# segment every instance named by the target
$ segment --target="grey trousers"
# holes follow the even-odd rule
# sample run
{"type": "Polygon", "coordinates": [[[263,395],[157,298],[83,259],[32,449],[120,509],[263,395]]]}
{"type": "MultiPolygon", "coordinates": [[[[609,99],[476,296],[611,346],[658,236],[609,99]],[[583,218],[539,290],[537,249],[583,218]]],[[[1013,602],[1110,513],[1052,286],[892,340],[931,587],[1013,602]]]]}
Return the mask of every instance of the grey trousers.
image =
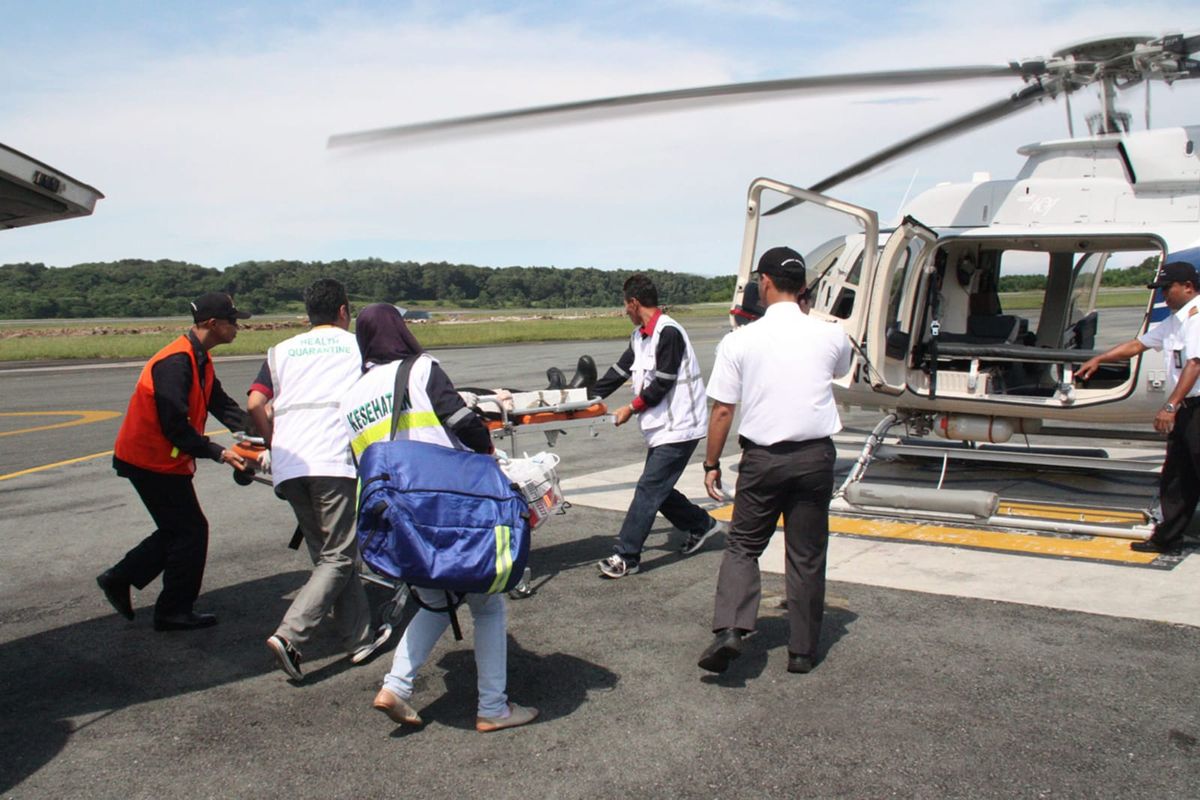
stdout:
{"type": "Polygon", "coordinates": [[[783,515],[786,555],[785,584],[790,631],[788,649],[793,654],[816,658],[824,607],[826,557],[828,538],[828,511],[831,498],[836,450],[830,438],[801,442],[786,442],[765,447],[746,444],[740,463],[731,529],[726,538],[726,547],[718,577],[712,630],[736,629],[754,631],[761,597],[761,576],[758,561],[774,534],[779,516],[783,515]]]}
{"type": "Polygon", "coordinates": [[[344,648],[351,653],[372,640],[370,608],[362,583],[357,574],[358,555],[355,528],[357,480],[351,478],[329,477],[301,477],[287,480],[276,489],[292,506],[314,565],[313,572],[290,606],[276,632],[299,649],[311,636],[316,627],[331,613],[344,648]]]}

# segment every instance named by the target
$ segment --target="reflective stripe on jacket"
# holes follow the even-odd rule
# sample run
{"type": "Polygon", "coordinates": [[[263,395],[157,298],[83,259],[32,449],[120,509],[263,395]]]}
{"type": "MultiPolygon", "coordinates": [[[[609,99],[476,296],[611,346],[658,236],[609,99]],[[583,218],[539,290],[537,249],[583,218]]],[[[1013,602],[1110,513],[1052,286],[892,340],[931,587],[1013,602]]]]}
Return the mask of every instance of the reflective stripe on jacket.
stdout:
{"type": "MultiPolygon", "coordinates": [[[[358,380],[342,400],[340,413],[350,432],[351,448],[356,459],[372,443],[388,439],[391,427],[395,378],[402,361],[395,361],[371,369],[358,380]]],[[[408,406],[402,409],[397,431],[397,439],[421,441],[459,449],[467,449],[444,428],[435,411],[426,389],[433,359],[426,354],[420,354],[413,366],[409,377],[408,406]]]]}

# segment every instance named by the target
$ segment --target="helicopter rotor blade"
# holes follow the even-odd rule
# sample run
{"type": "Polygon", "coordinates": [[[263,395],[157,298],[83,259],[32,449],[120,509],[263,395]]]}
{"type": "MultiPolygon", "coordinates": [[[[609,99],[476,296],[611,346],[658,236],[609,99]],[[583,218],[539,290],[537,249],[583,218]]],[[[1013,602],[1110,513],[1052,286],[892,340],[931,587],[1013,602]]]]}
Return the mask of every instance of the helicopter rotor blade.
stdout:
{"type": "Polygon", "coordinates": [[[329,137],[327,147],[332,148],[382,142],[438,132],[461,132],[490,124],[517,121],[531,121],[552,125],[574,112],[607,111],[630,113],[654,113],[662,110],[661,105],[688,103],[689,107],[774,93],[812,93],[831,90],[880,88],[993,78],[1011,78],[1023,75],[1021,65],[1011,64],[1004,66],[981,66],[947,67],[817,76],[716,85],[684,89],[616,96],[473,115],[334,135],[329,137]]]}
{"type": "MultiPolygon", "coordinates": [[[[874,168],[881,164],[938,141],[956,136],[1005,117],[1028,106],[1049,94],[1050,90],[1039,82],[1030,85],[1009,97],[989,104],[907,138],[869,156],[809,187],[809,191],[822,192],[874,168]]],[[[801,198],[792,198],[764,212],[763,217],[776,214],[803,202],[801,198]]]]}

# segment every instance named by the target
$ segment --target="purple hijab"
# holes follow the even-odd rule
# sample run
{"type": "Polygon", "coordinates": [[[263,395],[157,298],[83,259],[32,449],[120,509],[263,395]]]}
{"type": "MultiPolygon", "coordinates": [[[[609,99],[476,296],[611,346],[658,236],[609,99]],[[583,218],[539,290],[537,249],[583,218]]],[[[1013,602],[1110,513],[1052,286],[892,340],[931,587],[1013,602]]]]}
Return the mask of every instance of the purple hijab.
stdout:
{"type": "Polygon", "coordinates": [[[367,372],[368,364],[381,365],[422,353],[423,349],[408,328],[399,311],[395,306],[385,303],[376,303],[364,307],[357,316],[355,333],[363,363],[363,371],[367,372]]]}

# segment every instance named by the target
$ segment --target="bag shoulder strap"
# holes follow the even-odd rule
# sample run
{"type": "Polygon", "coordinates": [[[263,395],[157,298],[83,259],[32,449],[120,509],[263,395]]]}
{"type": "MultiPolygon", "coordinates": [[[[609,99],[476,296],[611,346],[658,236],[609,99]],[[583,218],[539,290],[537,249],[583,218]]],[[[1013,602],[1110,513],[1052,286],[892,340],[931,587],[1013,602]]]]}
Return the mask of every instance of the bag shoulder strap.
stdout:
{"type": "Polygon", "coordinates": [[[415,361],[420,355],[411,355],[403,360],[397,369],[393,394],[393,400],[391,424],[389,440],[394,440],[398,429],[400,415],[408,399],[408,393],[409,377],[415,361]]]}

